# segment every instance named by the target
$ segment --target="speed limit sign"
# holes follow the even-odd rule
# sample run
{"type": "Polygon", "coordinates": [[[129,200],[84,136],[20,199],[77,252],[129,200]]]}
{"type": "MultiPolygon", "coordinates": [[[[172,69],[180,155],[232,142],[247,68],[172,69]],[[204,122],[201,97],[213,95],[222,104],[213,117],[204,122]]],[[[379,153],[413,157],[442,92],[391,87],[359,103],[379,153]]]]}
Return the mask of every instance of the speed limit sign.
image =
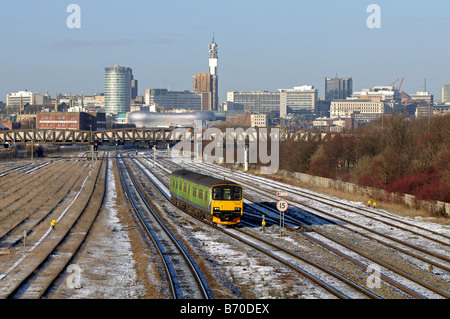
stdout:
{"type": "Polygon", "coordinates": [[[284,212],[288,209],[288,205],[287,201],[283,200],[279,200],[276,205],[277,210],[281,211],[279,212],[284,212]]]}

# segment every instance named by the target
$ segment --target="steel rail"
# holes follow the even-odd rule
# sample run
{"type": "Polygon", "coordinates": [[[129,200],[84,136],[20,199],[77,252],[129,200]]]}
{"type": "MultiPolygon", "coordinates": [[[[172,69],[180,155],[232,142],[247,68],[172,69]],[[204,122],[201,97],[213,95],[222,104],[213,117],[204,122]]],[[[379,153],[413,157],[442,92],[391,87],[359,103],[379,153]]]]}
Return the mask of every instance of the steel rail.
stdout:
{"type": "MultiPolygon", "coordinates": [[[[203,297],[209,299],[214,298],[207,283],[199,268],[184,246],[181,243],[162,220],[159,215],[148,201],[142,192],[131,171],[127,164],[124,161],[124,165],[139,196],[145,206],[151,213],[163,231],[169,236],[176,248],[182,255],[193,275],[195,279],[203,297]]],[[[174,266],[169,257],[163,244],[157,238],[152,228],[140,210],[138,206],[134,206],[138,209],[140,220],[143,221],[145,226],[155,237],[152,236],[157,242],[165,261],[169,261],[168,268],[170,275],[174,278],[173,282],[176,293],[176,298],[184,298],[181,285],[174,266]]],[[[135,200],[133,200],[134,204],[135,200]]]]}
{"type": "MultiPolygon", "coordinates": [[[[157,187],[163,196],[176,207],[185,213],[199,221],[239,241],[244,243],[274,259],[304,276],[308,278],[317,284],[337,297],[343,299],[350,299],[350,297],[312,274],[301,268],[257,245],[218,226],[216,226],[192,214],[188,211],[179,207],[158,187],[157,187]]],[[[371,298],[380,298],[379,296],[356,284],[351,282],[347,279],[328,269],[322,266],[308,260],[285,249],[274,244],[270,244],[280,250],[296,258],[308,263],[346,283],[371,298]]],[[[149,178],[149,180],[156,185],[156,183],[148,174],[144,174],[149,178]]],[[[258,238],[263,244],[265,240],[258,238]]],[[[264,243],[269,244],[269,242],[264,243]]]]}
{"type": "MultiPolygon", "coordinates": [[[[431,252],[426,248],[423,248],[413,244],[408,243],[391,236],[382,233],[374,230],[370,228],[359,224],[342,217],[337,216],[327,212],[322,209],[318,208],[312,206],[298,201],[290,198],[289,202],[295,204],[299,208],[305,207],[313,211],[308,211],[314,214],[313,210],[321,213],[331,218],[333,218],[342,221],[346,223],[365,230],[369,232],[385,238],[414,249],[437,258],[445,261],[450,263],[450,258],[437,253],[431,252]]],[[[420,259],[437,267],[450,271],[450,268],[423,257],[411,253],[398,247],[392,245],[388,243],[381,241],[369,236],[368,238],[375,240],[387,246],[403,252],[403,253],[411,255],[413,257],[420,259]]],[[[252,188],[258,193],[262,195],[270,198],[276,201],[278,198],[274,192],[263,189],[257,186],[250,185],[247,183],[239,180],[233,179],[228,179],[231,181],[237,182],[252,188]]],[[[346,228],[346,226],[339,224],[340,227],[346,228]]],[[[365,235],[359,232],[360,235],[365,235]]]]}
{"type": "MultiPolygon", "coordinates": [[[[450,259],[442,255],[431,252],[424,248],[422,248],[412,244],[406,243],[391,236],[380,233],[369,228],[343,218],[333,215],[322,210],[300,202],[290,199],[290,201],[298,205],[308,207],[308,208],[345,222],[361,228],[378,235],[389,239],[409,247],[420,251],[441,259],[450,262],[450,259]]],[[[450,293],[447,292],[417,278],[395,267],[389,265],[391,270],[395,269],[407,278],[418,284],[419,284],[436,293],[447,298],[450,298],[450,293]]],[[[358,232],[358,234],[379,242],[389,247],[431,264],[442,269],[450,270],[450,268],[423,257],[417,255],[400,248],[367,235],[358,232]]],[[[277,199],[276,194],[270,191],[263,190],[259,187],[250,185],[238,180],[229,179],[229,180],[249,186],[258,190],[256,191],[264,196],[270,197],[268,194],[272,195],[272,199],[277,199]]],[[[343,225],[339,224],[339,226],[347,229],[353,231],[353,230],[343,225]]],[[[325,235],[321,232],[313,228],[310,229],[323,235],[325,235]]]]}
{"type": "MultiPolygon", "coordinates": [[[[95,185],[96,185],[100,175],[100,167],[97,174],[96,173],[93,189],[83,207],[81,212],[65,232],[63,236],[54,244],[49,253],[48,253],[43,257],[38,257],[40,258],[37,263],[33,270],[29,270],[23,277],[16,281],[12,288],[11,287],[7,293],[3,295],[3,298],[10,299],[17,295],[21,289],[46,263],[50,259],[52,255],[58,248],[66,239],[69,235],[70,231],[81,217],[83,213],[88,206],[93,196],[95,189],[95,185]]],[[[37,294],[38,298],[40,298],[48,291],[50,286],[51,286],[62,271],[63,267],[53,279],[44,286],[40,293],[37,294]]],[[[80,245],[75,250],[76,253],[81,245],[80,245]]],[[[71,259],[65,264],[67,265],[71,259]]]]}

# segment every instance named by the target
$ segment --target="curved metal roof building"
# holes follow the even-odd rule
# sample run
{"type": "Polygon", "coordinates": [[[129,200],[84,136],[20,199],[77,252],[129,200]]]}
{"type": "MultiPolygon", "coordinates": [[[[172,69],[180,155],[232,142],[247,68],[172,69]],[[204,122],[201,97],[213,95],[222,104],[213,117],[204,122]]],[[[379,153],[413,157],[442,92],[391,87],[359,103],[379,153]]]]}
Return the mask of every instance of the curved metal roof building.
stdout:
{"type": "Polygon", "coordinates": [[[134,124],[138,127],[166,127],[170,126],[193,127],[194,125],[194,121],[198,120],[205,121],[215,121],[216,119],[214,112],[210,111],[203,111],[184,113],[162,113],[152,112],[139,111],[135,112],[128,113],[128,124],[134,124]]]}

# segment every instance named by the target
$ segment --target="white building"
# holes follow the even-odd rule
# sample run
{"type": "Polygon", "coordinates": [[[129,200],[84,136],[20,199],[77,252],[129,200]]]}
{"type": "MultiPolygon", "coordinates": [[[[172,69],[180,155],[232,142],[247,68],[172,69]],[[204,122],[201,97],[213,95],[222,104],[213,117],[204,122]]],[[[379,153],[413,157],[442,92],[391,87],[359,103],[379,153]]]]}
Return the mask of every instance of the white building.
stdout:
{"type": "Polygon", "coordinates": [[[269,118],[267,114],[252,114],[251,117],[251,127],[267,127],[269,123],[269,118]]]}
{"type": "Polygon", "coordinates": [[[433,96],[433,95],[428,92],[416,92],[416,94],[410,94],[411,100],[422,101],[429,103],[429,105],[432,105],[434,101],[433,96]]]}
{"type": "Polygon", "coordinates": [[[11,93],[6,96],[6,105],[9,112],[18,112],[24,110],[20,108],[23,108],[26,104],[33,105],[44,105],[44,94],[39,94],[25,90],[26,91],[22,91],[11,93]]]}
{"type": "Polygon", "coordinates": [[[311,86],[305,85],[303,86],[298,86],[291,89],[279,89],[280,95],[280,117],[284,117],[288,114],[293,114],[297,113],[304,114],[311,114],[315,112],[317,104],[318,98],[318,90],[311,86]]]}
{"type": "Polygon", "coordinates": [[[441,88],[441,103],[444,104],[450,104],[450,84],[446,84],[442,87],[441,88]]]}
{"type": "Polygon", "coordinates": [[[366,100],[359,99],[361,100],[340,100],[332,101],[330,107],[330,118],[351,118],[353,113],[359,113],[362,115],[366,115],[368,119],[376,118],[389,111],[389,107],[382,101],[366,100]]]}
{"type": "Polygon", "coordinates": [[[233,108],[251,112],[254,113],[264,113],[279,112],[280,108],[280,93],[278,92],[259,91],[247,92],[240,92],[234,91],[232,92],[227,92],[227,102],[233,103],[233,108]]]}
{"type": "Polygon", "coordinates": [[[107,113],[124,113],[130,111],[131,91],[131,82],[133,78],[132,72],[131,68],[116,65],[114,66],[105,68],[104,87],[105,85],[105,109],[107,113]]]}
{"type": "Polygon", "coordinates": [[[390,107],[391,111],[399,112],[401,108],[401,96],[399,91],[392,86],[376,86],[371,89],[364,89],[361,91],[353,92],[352,97],[347,99],[363,100],[367,100],[380,101],[384,102],[386,106],[390,107]]]}

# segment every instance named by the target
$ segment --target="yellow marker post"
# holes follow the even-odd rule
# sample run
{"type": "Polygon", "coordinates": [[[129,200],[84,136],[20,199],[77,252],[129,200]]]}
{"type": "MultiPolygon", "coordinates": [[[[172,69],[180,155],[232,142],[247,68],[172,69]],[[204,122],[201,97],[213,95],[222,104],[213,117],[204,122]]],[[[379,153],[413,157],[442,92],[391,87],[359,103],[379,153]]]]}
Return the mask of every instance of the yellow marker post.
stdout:
{"type": "Polygon", "coordinates": [[[56,220],[52,220],[51,225],[52,228],[54,229],[55,228],[56,220]]]}
{"type": "Polygon", "coordinates": [[[373,202],[373,207],[376,208],[376,202],[373,202]]]}
{"type": "Polygon", "coordinates": [[[264,214],[262,217],[262,231],[264,232],[266,224],[264,214]]]}
{"type": "Polygon", "coordinates": [[[370,199],[368,202],[368,206],[370,207],[371,203],[370,199]]]}

